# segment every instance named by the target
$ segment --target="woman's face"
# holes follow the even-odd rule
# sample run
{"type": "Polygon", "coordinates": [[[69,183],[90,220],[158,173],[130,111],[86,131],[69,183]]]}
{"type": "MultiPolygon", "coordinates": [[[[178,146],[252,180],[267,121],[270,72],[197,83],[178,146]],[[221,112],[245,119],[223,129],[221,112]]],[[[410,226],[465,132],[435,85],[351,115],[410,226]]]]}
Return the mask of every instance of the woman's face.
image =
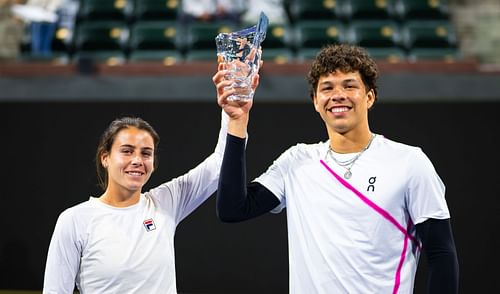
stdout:
{"type": "Polygon", "coordinates": [[[134,127],[129,127],[118,132],[109,153],[102,154],[101,162],[108,172],[108,185],[107,190],[113,192],[131,194],[140,193],[143,186],[149,179],[154,169],[153,165],[154,161],[154,142],[152,136],[146,131],[138,129],[134,127]]]}

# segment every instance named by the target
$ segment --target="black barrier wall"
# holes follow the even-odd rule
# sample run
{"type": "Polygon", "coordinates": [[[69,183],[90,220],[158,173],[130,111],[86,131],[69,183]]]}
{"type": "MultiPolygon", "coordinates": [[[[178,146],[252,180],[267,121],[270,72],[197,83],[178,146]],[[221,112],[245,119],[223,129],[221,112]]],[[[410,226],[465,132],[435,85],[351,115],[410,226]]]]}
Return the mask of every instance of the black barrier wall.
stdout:
{"type": "MultiPolygon", "coordinates": [[[[215,103],[4,103],[0,104],[0,115],[4,133],[0,145],[2,164],[0,175],[2,185],[0,222],[2,229],[0,245],[0,289],[41,289],[46,255],[53,228],[59,213],[68,207],[87,200],[90,195],[99,195],[94,166],[94,158],[98,137],[111,120],[122,115],[140,116],[150,122],[161,136],[159,168],[149,181],[148,187],[159,184],[185,172],[211,153],[215,146],[219,125],[220,111],[215,103]]],[[[447,187],[447,194],[461,267],[461,293],[500,293],[495,268],[499,261],[496,251],[499,245],[498,231],[500,210],[500,193],[497,187],[500,158],[497,149],[500,144],[500,103],[466,103],[377,104],[370,114],[371,130],[400,142],[421,146],[432,161],[447,187]]],[[[179,293],[288,293],[288,267],[286,217],[284,213],[277,215],[269,215],[239,224],[221,224],[215,216],[215,199],[211,198],[179,225],[176,236],[176,258],[179,293]]],[[[285,149],[298,142],[310,143],[325,140],[326,134],[323,123],[308,103],[286,104],[270,103],[260,104],[256,100],[251,117],[247,157],[250,180],[259,175],[285,149]]],[[[425,256],[422,256],[415,293],[424,293],[425,256]]]]}

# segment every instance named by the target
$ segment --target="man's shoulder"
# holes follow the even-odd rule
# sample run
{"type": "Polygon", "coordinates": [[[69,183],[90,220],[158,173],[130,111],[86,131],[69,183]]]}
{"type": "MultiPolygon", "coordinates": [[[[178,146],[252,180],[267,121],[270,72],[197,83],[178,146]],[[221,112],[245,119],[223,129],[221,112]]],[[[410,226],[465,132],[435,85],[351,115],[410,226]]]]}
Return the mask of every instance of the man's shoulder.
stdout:
{"type": "Polygon", "coordinates": [[[322,152],[322,151],[326,150],[327,143],[323,142],[318,142],[316,143],[298,143],[294,145],[293,145],[286,150],[285,153],[295,158],[305,157],[309,158],[311,157],[315,157],[319,156],[322,152]]]}
{"type": "Polygon", "coordinates": [[[412,145],[391,139],[388,138],[382,135],[378,135],[377,137],[378,137],[379,146],[384,147],[384,149],[390,149],[394,151],[398,151],[407,152],[422,150],[419,146],[412,145]]]}

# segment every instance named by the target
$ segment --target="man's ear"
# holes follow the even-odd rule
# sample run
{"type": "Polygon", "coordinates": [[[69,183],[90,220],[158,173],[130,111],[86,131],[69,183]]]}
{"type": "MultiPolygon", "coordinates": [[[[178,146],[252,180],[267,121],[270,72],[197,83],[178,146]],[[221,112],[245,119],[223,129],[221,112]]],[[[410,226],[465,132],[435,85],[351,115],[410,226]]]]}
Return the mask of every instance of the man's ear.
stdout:
{"type": "Polygon", "coordinates": [[[371,109],[371,108],[375,102],[376,99],[375,92],[373,89],[370,89],[367,94],[367,109],[371,109]]]}
{"type": "Polygon", "coordinates": [[[317,112],[319,112],[320,106],[318,105],[318,101],[317,96],[315,93],[314,96],[313,95],[312,100],[314,107],[317,112]]]}

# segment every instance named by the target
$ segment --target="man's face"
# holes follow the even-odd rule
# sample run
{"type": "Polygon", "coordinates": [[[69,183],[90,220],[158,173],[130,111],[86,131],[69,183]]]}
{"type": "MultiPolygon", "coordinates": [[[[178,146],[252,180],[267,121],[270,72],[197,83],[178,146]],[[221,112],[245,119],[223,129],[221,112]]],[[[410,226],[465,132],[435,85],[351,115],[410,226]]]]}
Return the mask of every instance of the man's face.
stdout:
{"type": "Polygon", "coordinates": [[[337,133],[344,134],[359,127],[368,127],[368,110],[373,104],[375,100],[375,95],[373,90],[367,91],[365,84],[363,82],[359,72],[346,72],[337,71],[321,76],[319,80],[314,99],[313,99],[315,108],[322,118],[328,128],[337,133]]]}

